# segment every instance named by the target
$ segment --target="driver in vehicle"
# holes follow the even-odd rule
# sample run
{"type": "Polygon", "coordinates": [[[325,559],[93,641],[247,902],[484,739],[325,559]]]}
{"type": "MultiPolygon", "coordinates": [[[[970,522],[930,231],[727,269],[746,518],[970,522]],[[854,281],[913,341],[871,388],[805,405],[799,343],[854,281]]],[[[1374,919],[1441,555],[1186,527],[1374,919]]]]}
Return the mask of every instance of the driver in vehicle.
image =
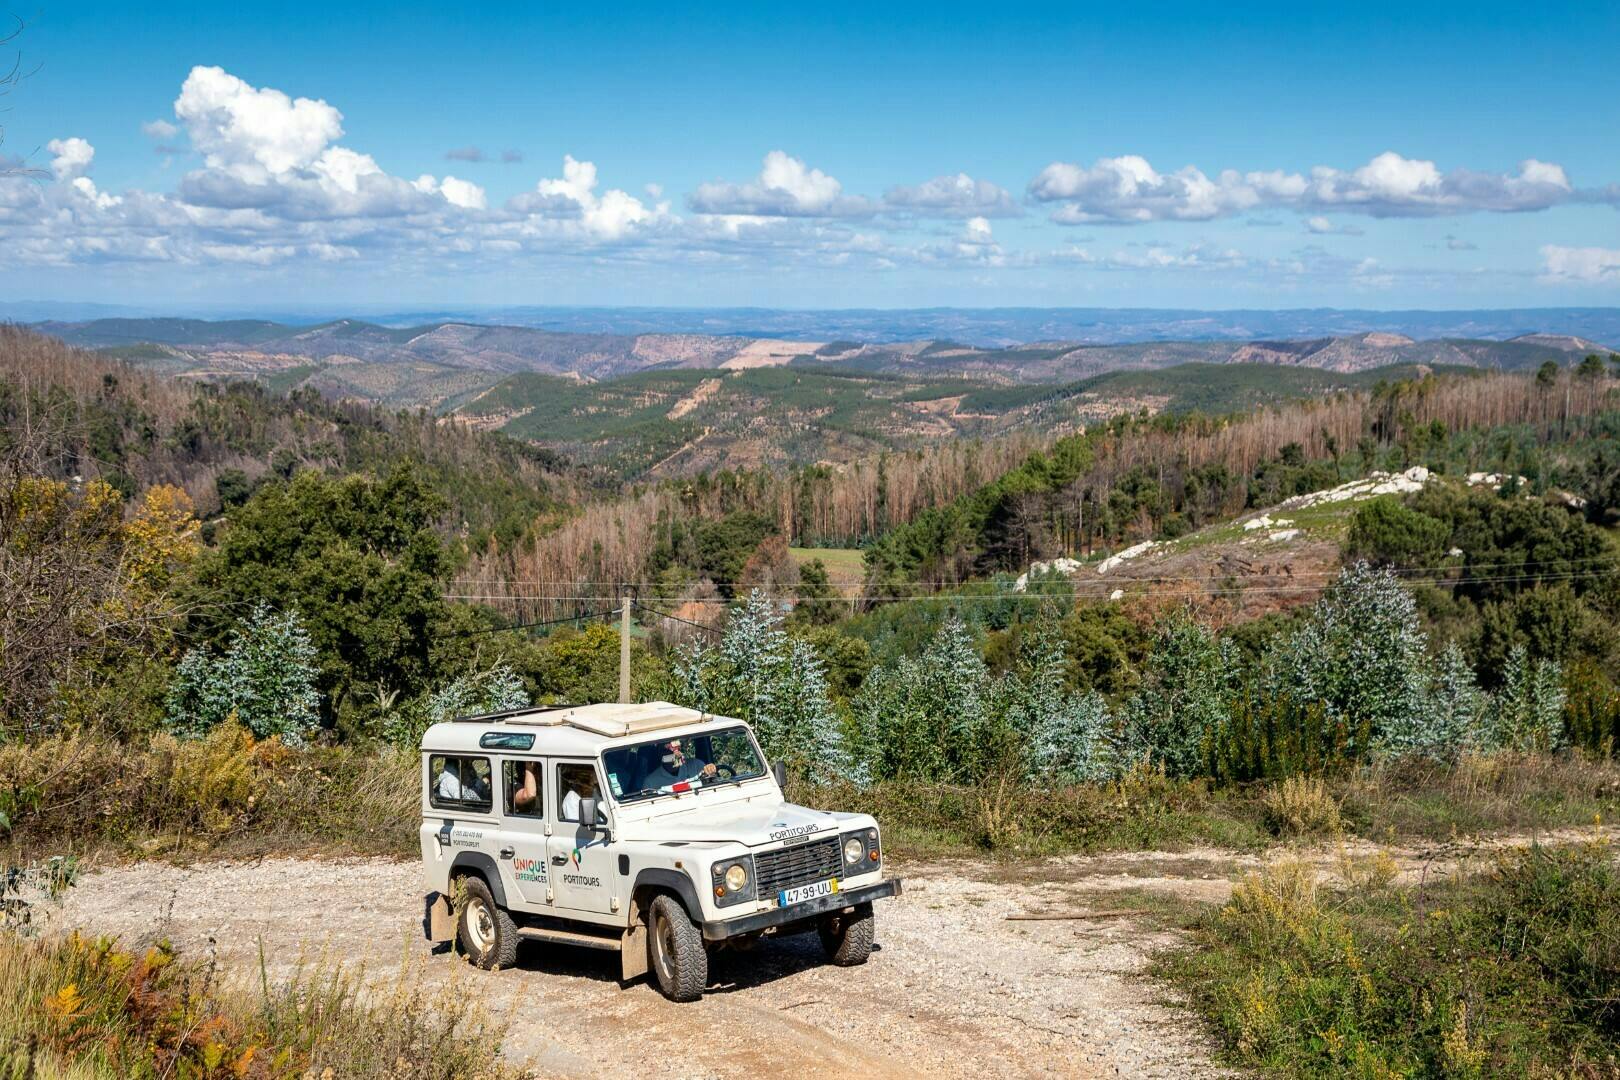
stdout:
{"type": "Polygon", "coordinates": [[[660,765],[649,772],[643,779],[643,787],[658,789],[670,787],[679,782],[692,780],[700,777],[707,780],[717,776],[717,767],[711,763],[706,763],[685,753],[679,740],[664,744],[660,765]]]}
{"type": "Polygon", "coordinates": [[[582,771],[578,777],[572,780],[570,788],[564,795],[561,806],[561,817],[563,821],[581,822],[581,804],[583,799],[599,797],[594,771],[588,772],[582,771]]]}

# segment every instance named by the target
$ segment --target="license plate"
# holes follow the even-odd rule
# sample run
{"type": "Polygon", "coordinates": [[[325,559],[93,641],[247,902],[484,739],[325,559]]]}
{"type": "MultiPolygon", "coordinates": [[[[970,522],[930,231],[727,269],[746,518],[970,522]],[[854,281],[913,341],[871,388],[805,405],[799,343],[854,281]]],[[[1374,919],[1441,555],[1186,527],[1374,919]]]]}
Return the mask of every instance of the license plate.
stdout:
{"type": "Polygon", "coordinates": [[[818,898],[835,894],[839,891],[839,881],[835,878],[779,891],[779,906],[783,907],[818,898]]]}

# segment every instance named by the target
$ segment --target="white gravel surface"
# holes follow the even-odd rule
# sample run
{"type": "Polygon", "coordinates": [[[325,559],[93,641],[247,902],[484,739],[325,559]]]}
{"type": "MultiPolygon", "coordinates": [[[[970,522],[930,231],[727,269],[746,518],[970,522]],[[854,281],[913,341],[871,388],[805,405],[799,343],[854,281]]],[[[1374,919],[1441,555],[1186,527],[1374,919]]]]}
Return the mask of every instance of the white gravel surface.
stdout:
{"type": "MultiPolygon", "coordinates": [[[[1128,917],[1009,922],[1008,914],[1095,909],[1097,890],[1184,871],[1180,863],[1056,860],[1011,874],[971,861],[895,867],[905,879],[905,896],[877,904],[877,951],[863,968],[826,966],[814,935],[774,941],[746,954],[722,954],[711,967],[710,989],[701,1003],[675,1006],[642,981],[621,987],[616,954],[524,942],[516,970],[486,974],[447,954],[426,958],[422,977],[453,991],[482,994],[493,1013],[512,1018],[505,1051],[543,1076],[781,1076],[1067,1076],[1197,1077],[1218,1074],[1194,1025],[1142,973],[1151,953],[1175,940],[1128,917]]],[[[228,969],[250,970],[262,944],[274,976],[320,953],[364,965],[379,977],[395,973],[403,958],[428,954],[420,932],[422,888],[417,865],[392,861],[273,859],[247,863],[210,862],[182,868],[153,862],[111,867],[86,876],[56,918],[60,923],[131,940],[167,936],[187,952],[216,952],[228,969]]],[[[1186,877],[1224,877],[1213,864],[1186,877]]]]}

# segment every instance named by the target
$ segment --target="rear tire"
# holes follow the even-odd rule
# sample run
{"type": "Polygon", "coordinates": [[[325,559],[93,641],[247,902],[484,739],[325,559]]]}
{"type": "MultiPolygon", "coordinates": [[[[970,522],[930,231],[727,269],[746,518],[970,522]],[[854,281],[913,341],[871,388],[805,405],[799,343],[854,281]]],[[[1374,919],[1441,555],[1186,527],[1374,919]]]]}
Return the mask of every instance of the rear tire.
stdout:
{"type": "Polygon", "coordinates": [[[875,929],[875,918],[871,903],[858,906],[849,914],[839,913],[830,916],[820,924],[819,933],[823,947],[830,961],[837,966],[856,966],[866,963],[872,951],[875,929]]]}
{"type": "Polygon", "coordinates": [[[484,970],[499,970],[513,966],[516,961],[518,934],[516,925],[509,913],[495,902],[488,886],[481,877],[469,875],[461,879],[465,886],[466,899],[458,920],[458,938],[471,963],[484,970]]]}
{"type": "Polygon", "coordinates": [[[708,955],[701,933],[677,899],[667,894],[660,894],[654,898],[647,915],[649,967],[662,992],[674,1002],[693,1002],[702,997],[708,978],[708,955]]]}

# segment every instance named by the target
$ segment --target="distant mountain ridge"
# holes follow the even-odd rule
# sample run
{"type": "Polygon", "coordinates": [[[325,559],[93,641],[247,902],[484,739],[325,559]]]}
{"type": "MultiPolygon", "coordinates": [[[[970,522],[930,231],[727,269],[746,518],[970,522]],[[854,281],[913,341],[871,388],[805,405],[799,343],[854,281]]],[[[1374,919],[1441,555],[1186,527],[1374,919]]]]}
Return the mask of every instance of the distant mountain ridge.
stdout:
{"type": "MultiPolygon", "coordinates": [[[[1610,349],[1580,336],[1535,332],[1503,340],[1451,337],[1422,340],[1386,331],[1298,338],[1156,340],[1108,344],[1055,339],[990,348],[935,338],[901,342],[867,342],[812,335],[789,338],[688,333],[577,333],[518,326],[449,321],[393,327],[351,318],[302,327],[264,320],[129,319],[111,318],[78,323],[45,321],[34,328],[85,347],[132,351],[128,358],[168,368],[175,374],[209,375],[211,362],[224,365],[219,374],[249,375],[256,365],[267,372],[309,366],[320,369],[410,363],[421,380],[445,393],[423,392],[421,399],[436,406],[482,380],[468,373],[508,374],[531,372],[597,381],[662,367],[712,369],[832,363],[874,373],[951,375],[1002,383],[1063,382],[1113,371],[1162,368],[1184,363],[1275,363],[1351,373],[1394,364],[1452,365],[1517,370],[1610,349]]],[[[382,372],[351,371],[333,376],[340,382],[377,381],[382,372]]],[[[319,370],[305,373],[319,385],[319,370]]]]}

